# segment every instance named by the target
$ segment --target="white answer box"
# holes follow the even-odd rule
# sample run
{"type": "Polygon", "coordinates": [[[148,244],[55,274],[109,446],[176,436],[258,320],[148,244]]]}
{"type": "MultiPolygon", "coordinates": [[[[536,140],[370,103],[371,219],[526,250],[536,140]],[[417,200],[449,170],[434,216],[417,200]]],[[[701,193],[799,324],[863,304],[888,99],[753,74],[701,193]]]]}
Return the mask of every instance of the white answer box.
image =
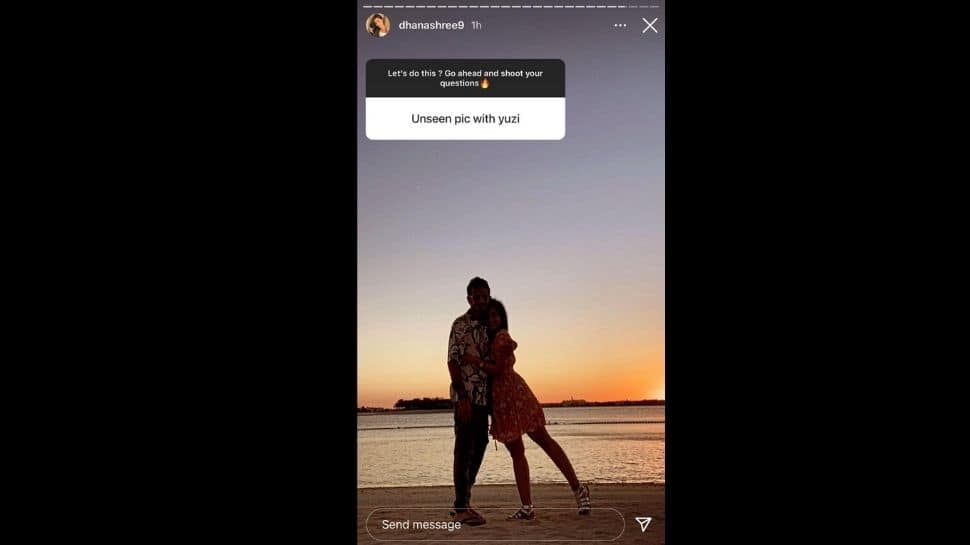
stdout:
{"type": "Polygon", "coordinates": [[[460,97],[367,97],[365,107],[366,137],[371,140],[562,140],[565,135],[565,97],[460,97]]]}

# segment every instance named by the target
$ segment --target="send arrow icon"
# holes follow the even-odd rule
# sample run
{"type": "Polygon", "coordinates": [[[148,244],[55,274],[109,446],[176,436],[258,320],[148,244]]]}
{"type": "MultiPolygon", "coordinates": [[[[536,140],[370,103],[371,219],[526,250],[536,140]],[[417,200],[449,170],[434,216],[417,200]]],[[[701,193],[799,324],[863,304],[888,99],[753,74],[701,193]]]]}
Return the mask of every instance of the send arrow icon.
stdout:
{"type": "Polygon", "coordinates": [[[641,528],[641,532],[645,532],[648,526],[652,520],[652,517],[635,517],[635,520],[640,524],[641,528]]]}

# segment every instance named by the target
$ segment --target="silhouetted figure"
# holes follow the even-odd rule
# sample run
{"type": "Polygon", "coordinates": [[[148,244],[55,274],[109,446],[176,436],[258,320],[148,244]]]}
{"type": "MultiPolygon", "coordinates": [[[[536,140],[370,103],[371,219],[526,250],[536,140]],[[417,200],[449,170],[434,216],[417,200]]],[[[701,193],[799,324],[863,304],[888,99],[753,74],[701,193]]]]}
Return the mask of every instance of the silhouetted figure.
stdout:
{"type": "Polygon", "coordinates": [[[484,279],[475,276],[466,287],[466,298],[470,309],[454,321],[450,332],[448,354],[448,367],[451,378],[451,394],[455,407],[455,438],[453,468],[455,492],[455,521],[472,526],[486,523],[484,517],[470,507],[471,493],[489,441],[488,434],[489,396],[487,375],[480,367],[462,362],[466,354],[481,358],[488,358],[489,344],[484,321],[490,299],[490,287],[484,279]]]}
{"type": "Polygon", "coordinates": [[[547,453],[569,482],[576,500],[579,514],[588,515],[592,511],[588,486],[580,484],[568,457],[562,448],[548,433],[545,426],[546,422],[541,405],[525,381],[513,368],[516,362],[514,351],[518,346],[508,333],[508,317],[505,307],[500,301],[492,299],[488,306],[486,321],[488,336],[492,341],[490,361],[466,353],[462,361],[483,370],[489,375],[493,409],[491,435],[504,444],[512,457],[515,476],[522,507],[508,519],[517,520],[533,520],[535,516],[532,502],[528,461],[525,456],[522,435],[526,434],[532,439],[547,453]]]}

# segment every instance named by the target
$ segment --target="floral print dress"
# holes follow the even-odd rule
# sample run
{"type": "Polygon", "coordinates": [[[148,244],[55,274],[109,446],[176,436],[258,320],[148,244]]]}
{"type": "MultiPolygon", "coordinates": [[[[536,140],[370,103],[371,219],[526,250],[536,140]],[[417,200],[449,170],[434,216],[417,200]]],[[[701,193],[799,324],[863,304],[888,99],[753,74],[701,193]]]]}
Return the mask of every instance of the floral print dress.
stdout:
{"type": "Polygon", "coordinates": [[[493,403],[493,412],[491,428],[491,435],[497,440],[504,443],[516,440],[526,433],[534,431],[546,424],[543,410],[536,397],[521,376],[514,371],[515,358],[514,351],[518,346],[506,330],[500,330],[496,336],[492,348],[492,356],[497,368],[491,379],[493,403]]]}

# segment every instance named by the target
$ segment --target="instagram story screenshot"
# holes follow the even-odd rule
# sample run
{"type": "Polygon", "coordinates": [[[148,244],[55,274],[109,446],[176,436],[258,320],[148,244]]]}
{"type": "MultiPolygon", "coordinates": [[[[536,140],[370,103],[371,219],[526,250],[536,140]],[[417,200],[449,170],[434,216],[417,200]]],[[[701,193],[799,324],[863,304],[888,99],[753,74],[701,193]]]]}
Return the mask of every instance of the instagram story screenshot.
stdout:
{"type": "Polygon", "coordinates": [[[357,11],[357,542],[665,543],[665,14],[663,1],[639,4],[359,4],[357,11]]]}
{"type": "MultiPolygon", "coordinates": [[[[67,486],[26,507],[45,516],[48,505],[89,508],[79,528],[133,535],[330,543],[538,543],[701,544],[735,540],[781,543],[816,533],[825,544],[855,524],[866,537],[885,524],[858,518],[867,494],[905,506],[900,480],[876,466],[901,449],[894,398],[903,390],[886,379],[911,380],[906,366],[932,359],[899,351],[907,318],[932,321],[928,312],[906,313],[902,303],[932,298],[899,290],[933,285],[897,273],[906,261],[937,274],[920,258],[933,237],[915,233],[907,208],[881,200],[892,193],[910,199],[912,183],[892,187],[874,167],[898,155],[865,136],[904,116],[874,100],[889,95],[854,83],[883,41],[867,39],[859,55],[835,46],[838,31],[857,32],[853,25],[781,6],[703,5],[685,17],[665,0],[630,3],[388,3],[358,0],[325,5],[165,10],[131,27],[144,46],[106,34],[98,54],[63,47],[71,71],[30,62],[57,80],[40,97],[56,94],[54,117],[71,108],[91,123],[35,124],[71,153],[44,152],[38,168],[56,165],[73,176],[109,174],[120,184],[69,183],[71,193],[28,181],[74,214],[49,228],[39,213],[16,223],[15,242],[55,262],[11,261],[48,284],[57,305],[34,305],[45,342],[63,347],[65,366],[31,365],[75,396],[46,409],[53,427],[24,425],[56,442],[21,454],[47,463],[67,486]],[[882,246],[891,247],[876,269],[859,267],[882,246]],[[28,236],[36,227],[53,233],[39,245],[28,236]],[[715,539],[670,537],[684,532],[715,533],[715,539]],[[890,214],[908,222],[891,231],[890,214]],[[77,388],[81,375],[99,388],[77,388]],[[82,192],[100,208],[73,199],[82,192]]],[[[944,397],[920,387],[936,399],[916,406],[923,421],[944,397]]],[[[929,522],[904,511],[904,525],[923,533],[929,522]]]]}

